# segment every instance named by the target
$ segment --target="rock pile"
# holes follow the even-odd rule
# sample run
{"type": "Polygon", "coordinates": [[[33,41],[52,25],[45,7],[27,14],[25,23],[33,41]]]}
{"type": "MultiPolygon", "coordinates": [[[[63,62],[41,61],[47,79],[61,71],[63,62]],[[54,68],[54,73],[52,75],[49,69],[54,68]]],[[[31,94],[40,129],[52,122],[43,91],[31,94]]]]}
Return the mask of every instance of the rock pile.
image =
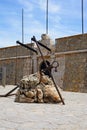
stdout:
{"type": "Polygon", "coordinates": [[[20,81],[19,85],[19,89],[17,91],[16,95],[15,102],[26,103],[34,103],[32,102],[41,103],[59,103],[60,101],[60,99],[57,92],[51,79],[52,78],[50,78],[46,75],[42,74],[42,76],[40,76],[39,71],[38,73],[32,74],[28,76],[24,76],[22,80],[20,81]]]}

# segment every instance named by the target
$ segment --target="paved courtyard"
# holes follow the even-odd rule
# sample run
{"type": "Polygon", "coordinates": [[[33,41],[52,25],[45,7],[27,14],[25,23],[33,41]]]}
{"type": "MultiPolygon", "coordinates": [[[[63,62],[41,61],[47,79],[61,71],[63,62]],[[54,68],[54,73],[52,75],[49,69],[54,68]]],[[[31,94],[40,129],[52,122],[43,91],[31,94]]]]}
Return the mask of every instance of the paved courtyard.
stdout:
{"type": "MultiPolygon", "coordinates": [[[[62,92],[61,90],[61,93],[64,99],[65,103],[65,105],[59,104],[44,104],[28,103],[30,104],[24,103],[15,103],[14,100],[15,97],[13,96],[5,98],[3,97],[0,98],[0,130],[87,130],[87,93],[82,93],[66,92],[62,92]]],[[[6,86],[4,89],[1,85],[0,87],[0,94],[4,94],[6,93],[14,87],[16,86],[6,86]]]]}

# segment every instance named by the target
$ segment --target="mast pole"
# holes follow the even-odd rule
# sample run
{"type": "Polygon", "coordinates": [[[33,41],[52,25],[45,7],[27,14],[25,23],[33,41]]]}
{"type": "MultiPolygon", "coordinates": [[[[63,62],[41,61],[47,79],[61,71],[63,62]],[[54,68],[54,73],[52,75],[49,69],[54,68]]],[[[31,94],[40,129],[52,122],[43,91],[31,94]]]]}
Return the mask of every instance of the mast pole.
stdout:
{"type": "Polygon", "coordinates": [[[82,34],[84,34],[84,7],[83,0],[81,0],[81,12],[82,16],[81,14],[82,18],[82,34]]]}
{"type": "Polygon", "coordinates": [[[48,34],[48,0],[46,0],[46,34],[48,34]]]}
{"type": "Polygon", "coordinates": [[[22,43],[24,43],[24,11],[22,7],[22,43]]]}

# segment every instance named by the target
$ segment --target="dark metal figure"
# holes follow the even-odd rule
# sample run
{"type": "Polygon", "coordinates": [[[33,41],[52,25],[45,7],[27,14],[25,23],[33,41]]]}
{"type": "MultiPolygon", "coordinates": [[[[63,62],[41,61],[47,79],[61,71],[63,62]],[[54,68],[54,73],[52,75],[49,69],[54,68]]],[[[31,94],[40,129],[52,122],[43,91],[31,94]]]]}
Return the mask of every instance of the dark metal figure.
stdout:
{"type": "MultiPolygon", "coordinates": [[[[48,70],[48,72],[52,80],[57,91],[62,103],[63,103],[64,106],[65,104],[59,90],[56,84],[54,79],[50,70],[50,68],[45,59],[44,58],[44,57],[38,44],[38,42],[35,37],[34,35],[33,38],[30,39],[35,42],[41,55],[41,57],[43,61],[44,65],[45,63],[46,70],[48,70]]],[[[40,73],[41,73],[41,72],[40,71],[40,73]]]]}

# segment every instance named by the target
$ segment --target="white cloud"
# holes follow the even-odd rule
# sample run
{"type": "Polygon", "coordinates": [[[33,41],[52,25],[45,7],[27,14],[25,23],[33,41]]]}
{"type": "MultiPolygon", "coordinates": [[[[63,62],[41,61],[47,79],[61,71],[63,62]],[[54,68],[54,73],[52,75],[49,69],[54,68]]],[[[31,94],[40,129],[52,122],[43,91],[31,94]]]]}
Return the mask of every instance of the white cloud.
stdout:
{"type": "MultiPolygon", "coordinates": [[[[60,12],[60,6],[58,4],[57,5],[55,1],[51,0],[49,0],[48,3],[48,7],[49,13],[58,13],[59,10],[60,12]]],[[[46,11],[46,0],[38,0],[38,2],[37,2],[39,7],[40,7],[41,10],[46,11]]]]}
{"type": "MultiPolygon", "coordinates": [[[[23,6],[27,11],[31,11],[39,9],[39,10],[46,11],[46,1],[48,0],[29,0],[31,1],[27,0],[18,0],[21,5],[23,5],[23,6]]],[[[56,12],[60,11],[61,8],[58,3],[52,0],[49,0],[48,5],[49,13],[58,13],[56,12]]]]}
{"type": "Polygon", "coordinates": [[[19,4],[21,4],[23,8],[25,8],[26,11],[32,11],[34,9],[34,5],[28,0],[18,0],[19,4]]]}
{"type": "MultiPolygon", "coordinates": [[[[45,33],[45,18],[46,4],[46,0],[16,0],[16,5],[18,6],[13,5],[10,9],[8,5],[4,5],[7,7],[6,9],[6,11],[4,6],[1,8],[0,9],[0,18],[1,16],[0,23],[0,46],[14,45],[17,39],[21,41],[21,37],[22,31],[21,33],[22,28],[21,13],[21,9],[24,8],[24,32],[25,42],[31,42],[30,39],[34,34],[38,40],[41,36],[42,33],[45,33]]],[[[66,0],[49,0],[49,16],[48,14],[49,20],[49,33],[50,37],[54,39],[58,37],[68,36],[69,35],[73,35],[77,33],[81,33],[79,31],[81,27],[80,28],[81,22],[81,13],[79,0],[67,0],[67,3],[66,0]]],[[[85,29],[87,32],[86,25],[87,21],[86,12],[85,14],[85,29]]],[[[87,13],[86,6],[85,8],[85,9],[87,13]]]]}
{"type": "Polygon", "coordinates": [[[16,45],[16,42],[15,37],[14,37],[11,35],[5,36],[7,35],[3,35],[0,39],[0,47],[4,47],[16,45]]]}

